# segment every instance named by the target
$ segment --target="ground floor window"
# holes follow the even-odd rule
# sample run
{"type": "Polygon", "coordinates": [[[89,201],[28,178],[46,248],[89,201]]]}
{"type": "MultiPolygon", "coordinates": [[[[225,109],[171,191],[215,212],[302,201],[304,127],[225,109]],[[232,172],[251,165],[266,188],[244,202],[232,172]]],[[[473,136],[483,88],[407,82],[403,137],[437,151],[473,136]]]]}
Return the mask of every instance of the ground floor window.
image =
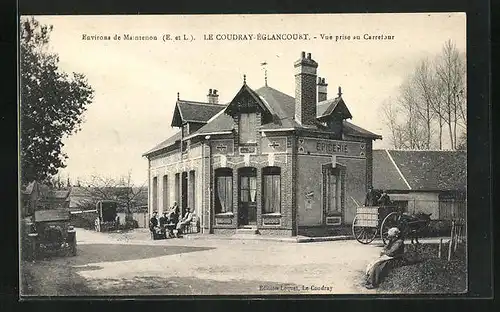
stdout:
{"type": "Polygon", "coordinates": [[[153,211],[157,211],[158,207],[158,179],[159,178],[155,177],[153,179],[152,199],[153,203],[152,202],[153,210],[153,211]]]}
{"type": "Polygon", "coordinates": [[[281,168],[277,167],[264,167],[263,170],[262,179],[263,213],[277,213],[281,212],[281,168]]]}
{"type": "Polygon", "coordinates": [[[162,194],[163,202],[163,211],[167,211],[169,207],[169,196],[168,181],[168,177],[169,176],[165,175],[163,177],[163,196],[162,194]]]}
{"type": "Polygon", "coordinates": [[[231,169],[227,168],[220,168],[215,170],[215,212],[218,213],[232,212],[233,201],[232,197],[233,189],[233,173],[231,169]]]}

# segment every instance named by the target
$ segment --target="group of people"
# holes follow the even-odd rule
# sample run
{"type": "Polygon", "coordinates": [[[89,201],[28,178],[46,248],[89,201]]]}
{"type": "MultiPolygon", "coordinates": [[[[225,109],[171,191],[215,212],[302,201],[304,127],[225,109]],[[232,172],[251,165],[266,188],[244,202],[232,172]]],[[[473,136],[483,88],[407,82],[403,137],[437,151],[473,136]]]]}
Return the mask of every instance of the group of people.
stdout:
{"type": "Polygon", "coordinates": [[[184,216],[180,216],[180,210],[176,201],[174,204],[168,211],[164,211],[162,217],[158,218],[158,212],[154,211],[149,223],[150,229],[152,233],[170,233],[168,226],[175,226],[175,228],[172,232],[174,236],[178,238],[180,233],[184,231],[185,227],[189,225],[193,218],[193,214],[190,209],[191,208],[187,208],[184,216]]]}

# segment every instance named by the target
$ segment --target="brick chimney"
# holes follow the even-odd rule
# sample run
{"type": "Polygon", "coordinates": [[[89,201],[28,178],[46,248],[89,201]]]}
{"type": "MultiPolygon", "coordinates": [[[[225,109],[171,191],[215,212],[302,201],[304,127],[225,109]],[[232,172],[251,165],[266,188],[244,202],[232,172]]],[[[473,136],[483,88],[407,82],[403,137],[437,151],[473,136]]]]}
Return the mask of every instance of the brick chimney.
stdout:
{"type": "Polygon", "coordinates": [[[318,102],[321,102],[327,100],[327,88],[328,84],[326,82],[325,78],[318,77],[317,87],[318,93],[318,102]]]}
{"type": "Polygon", "coordinates": [[[311,57],[311,53],[307,53],[307,58],[305,52],[301,52],[301,58],[294,63],[295,71],[295,119],[299,124],[306,125],[312,125],[316,122],[317,103],[316,76],[318,64],[311,57]]]}
{"type": "Polygon", "coordinates": [[[209,94],[208,92],[207,99],[208,103],[214,104],[218,104],[218,99],[219,95],[217,94],[217,90],[215,89],[209,89],[209,94]]]}

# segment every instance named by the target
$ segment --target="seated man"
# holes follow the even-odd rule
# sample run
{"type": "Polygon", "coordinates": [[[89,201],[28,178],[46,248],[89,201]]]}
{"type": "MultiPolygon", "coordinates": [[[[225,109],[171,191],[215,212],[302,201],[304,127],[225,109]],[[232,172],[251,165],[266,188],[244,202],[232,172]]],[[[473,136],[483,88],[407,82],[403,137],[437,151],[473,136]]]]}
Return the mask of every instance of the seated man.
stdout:
{"type": "Polygon", "coordinates": [[[159,221],[159,225],[162,229],[168,222],[167,212],[165,210],[162,217],[160,217],[159,221]]]}
{"type": "Polygon", "coordinates": [[[149,228],[154,238],[157,233],[158,233],[160,229],[158,225],[157,212],[158,211],[154,211],[152,216],[150,219],[149,224],[149,228]]]}
{"type": "Polygon", "coordinates": [[[193,215],[189,208],[186,208],[186,213],[184,217],[177,223],[176,230],[174,233],[176,237],[179,237],[179,231],[181,231],[182,232],[185,226],[190,224],[191,220],[192,222],[193,215]]]}
{"type": "Polygon", "coordinates": [[[174,204],[169,211],[168,215],[169,223],[177,224],[178,220],[179,211],[179,207],[177,203],[178,202],[174,202],[174,204]]]}
{"type": "Polygon", "coordinates": [[[383,276],[389,268],[397,266],[404,254],[404,241],[398,228],[392,228],[388,230],[388,237],[389,241],[382,251],[379,258],[373,261],[367,266],[366,273],[366,282],[365,287],[369,289],[374,288],[378,286],[383,276]]]}

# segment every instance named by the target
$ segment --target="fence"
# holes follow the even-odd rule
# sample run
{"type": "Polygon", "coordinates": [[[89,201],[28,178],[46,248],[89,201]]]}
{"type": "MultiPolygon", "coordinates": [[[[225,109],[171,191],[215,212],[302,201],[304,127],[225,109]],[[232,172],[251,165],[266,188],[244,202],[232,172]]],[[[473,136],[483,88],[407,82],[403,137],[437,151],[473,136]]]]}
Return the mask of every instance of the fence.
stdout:
{"type": "MultiPolygon", "coordinates": [[[[133,219],[137,221],[139,229],[140,228],[147,228],[148,226],[149,221],[148,218],[148,213],[146,212],[133,212],[132,215],[133,219]]],[[[125,218],[126,214],[123,212],[119,212],[121,213],[117,213],[118,218],[119,216],[120,224],[125,224],[125,218]]]]}

